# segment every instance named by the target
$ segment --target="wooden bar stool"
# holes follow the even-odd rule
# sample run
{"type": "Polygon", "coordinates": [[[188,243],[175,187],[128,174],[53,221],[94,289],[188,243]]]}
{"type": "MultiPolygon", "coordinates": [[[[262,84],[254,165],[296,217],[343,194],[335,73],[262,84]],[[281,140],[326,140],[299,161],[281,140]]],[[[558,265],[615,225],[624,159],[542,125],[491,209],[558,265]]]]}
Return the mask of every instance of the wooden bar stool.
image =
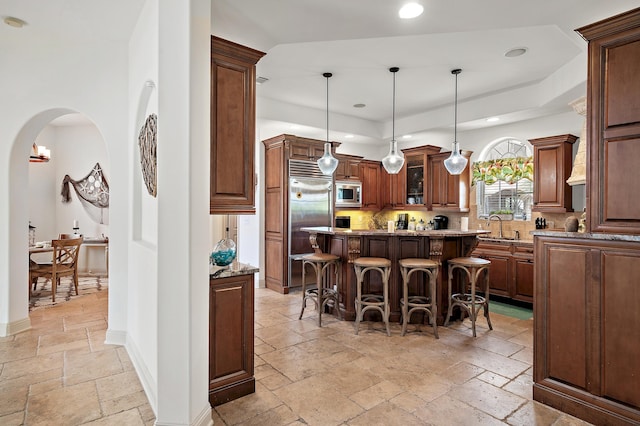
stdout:
{"type": "Polygon", "coordinates": [[[337,286],[340,274],[341,264],[340,257],[336,255],[325,253],[311,253],[301,257],[302,261],[302,295],[303,293],[302,307],[299,319],[301,319],[303,315],[307,300],[312,300],[314,303],[318,312],[318,326],[321,327],[322,313],[328,303],[332,300],[334,309],[337,311],[339,317],[341,317],[338,300],[337,286]],[[316,279],[316,288],[306,289],[306,279],[305,275],[306,269],[306,265],[311,265],[315,271],[316,279]],[[335,288],[327,282],[327,268],[333,264],[335,271],[335,288]]]}
{"type": "Polygon", "coordinates": [[[465,311],[469,315],[472,325],[473,336],[476,337],[476,330],[475,325],[478,312],[482,307],[490,330],[492,330],[492,326],[489,315],[489,268],[491,261],[473,257],[460,257],[448,260],[448,290],[449,304],[447,316],[444,325],[447,326],[452,315],[452,311],[455,306],[459,306],[462,310],[461,319],[465,311]],[[453,274],[456,269],[464,271],[470,284],[470,293],[466,293],[466,287],[462,287],[461,292],[452,294],[452,284],[453,274]],[[484,271],[485,277],[484,297],[476,295],[476,287],[478,276],[484,271]]]}
{"type": "Polygon", "coordinates": [[[355,301],[356,314],[355,333],[357,335],[359,331],[359,323],[363,320],[364,314],[367,310],[376,310],[381,312],[386,328],[387,335],[390,336],[389,319],[390,312],[389,295],[389,279],[391,272],[391,262],[389,259],[376,257],[360,257],[354,260],[354,267],[357,280],[357,293],[355,301]],[[365,274],[369,271],[377,271],[381,274],[383,287],[383,294],[362,294],[362,286],[365,274]]]}
{"type": "Polygon", "coordinates": [[[403,296],[400,301],[402,312],[402,336],[406,335],[407,326],[413,312],[419,311],[423,311],[428,315],[433,327],[435,337],[439,339],[437,328],[436,316],[437,318],[436,285],[440,263],[429,259],[419,258],[408,258],[399,260],[399,264],[403,282],[403,296]],[[409,295],[409,283],[411,275],[415,272],[423,272],[427,275],[424,282],[425,296],[409,295]]]}

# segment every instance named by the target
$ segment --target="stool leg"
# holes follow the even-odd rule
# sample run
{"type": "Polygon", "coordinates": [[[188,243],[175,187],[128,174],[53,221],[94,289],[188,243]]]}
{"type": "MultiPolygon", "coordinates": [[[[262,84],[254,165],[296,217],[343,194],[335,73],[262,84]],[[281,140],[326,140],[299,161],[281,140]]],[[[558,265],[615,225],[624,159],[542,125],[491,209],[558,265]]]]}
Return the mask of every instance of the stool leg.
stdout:
{"type": "Polygon", "coordinates": [[[409,278],[407,273],[407,269],[401,266],[401,273],[403,281],[403,289],[402,320],[402,330],[401,334],[403,337],[406,333],[407,328],[409,319],[408,316],[408,305],[409,301],[408,294],[408,282],[409,278]]]}
{"type": "Polygon", "coordinates": [[[385,268],[383,274],[383,290],[384,312],[384,317],[383,319],[385,323],[386,327],[387,335],[389,336],[391,335],[390,330],[389,319],[390,313],[389,294],[389,286],[390,268],[385,268]]]}
{"type": "Polygon", "coordinates": [[[324,293],[324,268],[318,264],[315,269],[316,269],[316,277],[317,299],[318,323],[318,327],[321,327],[321,323],[323,307],[324,293]]]}
{"type": "Polygon", "coordinates": [[[451,315],[452,317],[453,310],[452,287],[452,281],[454,268],[453,265],[449,264],[448,267],[448,304],[448,308],[446,318],[444,324],[444,326],[448,326],[451,315]]]}
{"type": "Polygon", "coordinates": [[[359,324],[361,320],[362,314],[362,308],[361,304],[362,296],[362,275],[360,267],[354,265],[356,276],[356,281],[357,293],[355,301],[356,314],[355,327],[355,334],[358,335],[359,329],[359,324]]]}
{"type": "Polygon", "coordinates": [[[305,261],[303,261],[302,264],[302,306],[301,311],[299,316],[299,320],[301,320],[305,309],[306,303],[306,283],[305,274],[306,268],[305,261]]]}
{"type": "Polygon", "coordinates": [[[476,337],[476,329],[475,325],[477,313],[476,300],[476,287],[477,273],[473,273],[474,271],[471,274],[471,310],[470,317],[472,325],[472,331],[473,337],[476,337]]]}
{"type": "Polygon", "coordinates": [[[439,339],[437,328],[437,311],[438,313],[436,294],[437,273],[437,269],[434,271],[427,273],[429,282],[429,287],[431,303],[431,307],[430,309],[431,315],[430,315],[434,332],[435,338],[439,339]]]}
{"type": "Polygon", "coordinates": [[[493,330],[489,314],[489,302],[490,282],[489,275],[490,271],[487,267],[485,270],[485,298],[484,311],[487,322],[490,330],[493,330]]]}

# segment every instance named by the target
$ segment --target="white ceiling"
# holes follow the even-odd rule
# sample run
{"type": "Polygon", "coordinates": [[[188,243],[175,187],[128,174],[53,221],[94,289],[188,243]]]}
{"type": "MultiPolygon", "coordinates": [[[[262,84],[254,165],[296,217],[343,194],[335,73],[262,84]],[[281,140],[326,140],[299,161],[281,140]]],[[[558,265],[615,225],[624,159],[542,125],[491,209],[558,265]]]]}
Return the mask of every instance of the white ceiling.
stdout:
{"type": "MultiPolygon", "coordinates": [[[[398,65],[395,135],[451,131],[453,120],[454,78],[449,71],[462,67],[458,82],[459,94],[458,125],[461,130],[484,127],[488,116],[501,116],[498,125],[572,110],[567,103],[585,94],[586,74],[586,43],[574,30],[580,27],[639,6],[638,0],[451,0],[416,0],[426,8],[423,15],[413,20],[400,20],[396,11],[408,0],[212,0],[212,34],[267,52],[258,64],[257,74],[270,79],[257,88],[260,135],[265,137],[284,132],[325,139],[326,135],[326,83],[322,72],[331,72],[335,75],[329,80],[331,139],[343,141],[346,133],[354,134],[354,142],[386,142],[391,135],[392,75],[387,68],[398,65]],[[516,58],[504,58],[504,52],[515,47],[528,47],[527,54],[516,58]],[[366,108],[353,108],[356,103],[366,103],[366,108]]],[[[0,0],[0,17],[14,16],[28,22],[21,30],[0,24],[0,50],[17,42],[62,43],[91,43],[97,40],[127,41],[145,0],[0,0]]]]}
{"type": "Polygon", "coordinates": [[[329,100],[331,139],[343,141],[346,133],[355,134],[354,142],[383,142],[391,137],[392,91],[393,77],[388,67],[398,66],[395,134],[452,131],[455,76],[449,72],[455,68],[463,68],[458,80],[459,104],[458,129],[465,130],[488,126],[487,116],[501,116],[498,125],[572,110],[567,103],[585,94],[587,44],[574,30],[580,27],[639,6],[638,0],[547,0],[525,1],[503,0],[415,0],[425,6],[424,14],[413,20],[401,20],[396,11],[409,0],[212,0],[212,34],[267,52],[257,65],[257,75],[270,79],[257,88],[259,111],[264,118],[261,136],[286,132],[324,139],[326,135],[326,82],[323,71],[335,74],[329,81],[329,100]],[[516,58],[505,58],[504,53],[514,47],[527,47],[527,54],[516,58]],[[356,103],[366,103],[366,108],[353,108],[356,103]]]}

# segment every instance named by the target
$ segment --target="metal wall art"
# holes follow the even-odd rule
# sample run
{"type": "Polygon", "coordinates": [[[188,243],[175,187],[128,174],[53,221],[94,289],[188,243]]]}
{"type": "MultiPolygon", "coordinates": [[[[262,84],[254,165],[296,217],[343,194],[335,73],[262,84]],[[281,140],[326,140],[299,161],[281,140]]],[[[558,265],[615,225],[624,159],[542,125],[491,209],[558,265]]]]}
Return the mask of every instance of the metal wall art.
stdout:
{"type": "Polygon", "coordinates": [[[151,196],[156,197],[157,193],[157,158],[156,154],[157,144],[157,116],[154,114],[149,115],[139,133],[138,141],[140,152],[141,171],[148,191],[151,196]]]}

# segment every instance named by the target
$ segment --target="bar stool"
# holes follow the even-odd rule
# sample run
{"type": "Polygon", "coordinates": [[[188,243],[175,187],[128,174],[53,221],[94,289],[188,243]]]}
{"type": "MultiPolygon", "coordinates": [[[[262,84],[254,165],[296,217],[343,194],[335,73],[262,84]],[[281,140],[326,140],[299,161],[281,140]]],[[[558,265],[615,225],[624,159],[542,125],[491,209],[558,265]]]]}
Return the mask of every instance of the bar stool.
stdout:
{"type": "Polygon", "coordinates": [[[354,267],[357,280],[357,293],[355,301],[356,314],[355,329],[356,336],[359,331],[359,323],[363,320],[364,314],[367,310],[376,310],[381,312],[383,320],[386,326],[387,335],[390,336],[389,319],[390,312],[389,295],[389,279],[391,272],[391,262],[389,259],[377,257],[360,257],[354,260],[354,267]],[[383,287],[383,294],[362,294],[362,285],[365,274],[369,271],[377,271],[381,274],[383,287]]]}
{"type": "Polygon", "coordinates": [[[440,263],[429,259],[419,258],[408,258],[399,260],[399,264],[403,282],[403,296],[400,301],[402,312],[402,336],[406,335],[407,326],[413,312],[418,311],[423,311],[427,313],[433,327],[435,337],[439,338],[437,330],[437,321],[436,282],[440,263]],[[424,272],[427,278],[424,282],[425,296],[420,296],[416,295],[410,296],[408,290],[410,278],[414,272],[424,272]]]}
{"type": "MultiPolygon", "coordinates": [[[[472,257],[458,257],[448,261],[448,288],[449,304],[447,316],[444,325],[447,326],[452,315],[453,307],[458,306],[469,315],[472,325],[473,337],[476,337],[476,330],[475,325],[478,312],[482,307],[490,330],[493,330],[489,314],[488,304],[489,300],[489,267],[491,263],[489,260],[472,257]],[[452,294],[452,284],[453,274],[456,269],[460,269],[465,272],[470,284],[470,293],[466,293],[466,287],[462,288],[460,293],[452,294]],[[478,277],[483,270],[485,273],[485,280],[484,297],[476,295],[476,286],[478,277]]],[[[461,318],[464,316],[462,312],[461,318]]]]}
{"type": "Polygon", "coordinates": [[[303,293],[302,307],[299,319],[302,319],[307,300],[312,300],[314,303],[318,312],[318,326],[321,327],[322,313],[329,301],[333,301],[334,309],[338,312],[338,316],[341,317],[338,300],[338,291],[328,284],[326,270],[330,265],[334,265],[335,269],[335,279],[336,287],[340,274],[341,264],[340,257],[336,255],[325,253],[311,253],[301,257],[302,261],[302,295],[303,293]],[[311,265],[315,271],[316,279],[316,288],[306,289],[306,279],[305,275],[306,269],[306,265],[311,265]]]}

